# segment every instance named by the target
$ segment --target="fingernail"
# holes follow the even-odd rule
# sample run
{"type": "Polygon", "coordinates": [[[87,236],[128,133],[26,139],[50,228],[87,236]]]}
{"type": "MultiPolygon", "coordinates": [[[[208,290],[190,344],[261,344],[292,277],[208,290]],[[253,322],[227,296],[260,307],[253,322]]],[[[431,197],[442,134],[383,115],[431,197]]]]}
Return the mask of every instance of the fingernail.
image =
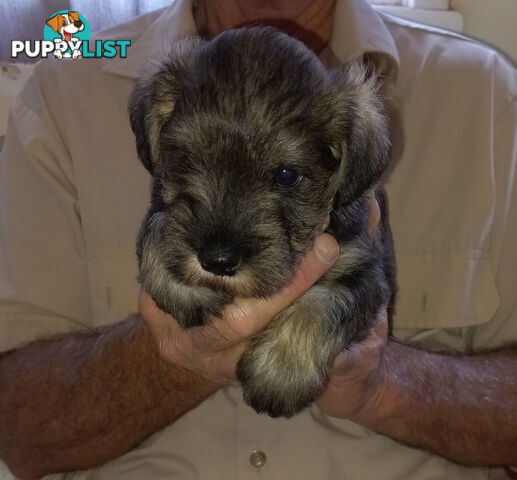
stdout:
{"type": "Polygon", "coordinates": [[[330,215],[327,215],[327,217],[323,226],[322,231],[323,232],[327,229],[330,223],[330,215]]]}
{"type": "Polygon", "coordinates": [[[330,264],[334,262],[337,258],[339,254],[339,247],[337,243],[334,238],[330,235],[326,234],[322,234],[315,238],[314,250],[317,256],[320,260],[326,264],[330,264]]]}

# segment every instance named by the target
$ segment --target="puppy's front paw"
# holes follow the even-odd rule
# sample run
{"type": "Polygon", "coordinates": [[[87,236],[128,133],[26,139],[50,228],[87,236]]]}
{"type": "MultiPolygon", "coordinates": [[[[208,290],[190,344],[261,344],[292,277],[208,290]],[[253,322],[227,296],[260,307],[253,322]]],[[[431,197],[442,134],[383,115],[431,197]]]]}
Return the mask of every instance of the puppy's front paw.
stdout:
{"type": "Polygon", "coordinates": [[[273,417],[291,417],[310,405],[321,393],[324,387],[329,366],[335,356],[343,347],[343,330],[341,326],[341,308],[325,287],[313,287],[287,309],[274,318],[267,327],[255,337],[249,349],[244,352],[237,366],[237,374],[242,386],[245,401],[259,413],[264,412],[273,417]]]}
{"type": "Polygon", "coordinates": [[[238,363],[237,374],[242,385],[244,400],[258,413],[266,413],[272,417],[290,417],[298,413],[310,405],[322,391],[325,380],[325,369],[319,368],[305,351],[297,345],[294,349],[291,343],[265,337],[245,351],[238,363]]]}

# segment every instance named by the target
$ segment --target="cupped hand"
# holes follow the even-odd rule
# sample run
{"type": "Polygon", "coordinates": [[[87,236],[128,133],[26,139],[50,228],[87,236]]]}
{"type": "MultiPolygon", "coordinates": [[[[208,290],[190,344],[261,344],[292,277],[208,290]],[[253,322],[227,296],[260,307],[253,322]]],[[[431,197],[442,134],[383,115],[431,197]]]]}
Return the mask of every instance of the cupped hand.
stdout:
{"type": "Polygon", "coordinates": [[[306,254],[299,267],[292,282],[279,292],[267,300],[238,298],[224,309],[222,318],[215,318],[206,325],[183,330],[172,316],[160,310],[147,292],[141,290],[139,300],[140,313],[151,329],[162,357],[175,365],[197,373],[220,386],[236,383],[236,365],[241,355],[246,348],[251,337],[263,328],[277,314],[288,306],[316,282],[332,265],[338,257],[339,249],[337,242],[328,234],[321,234],[316,238],[313,249],[306,254]]]}
{"type": "Polygon", "coordinates": [[[354,345],[337,356],[334,361],[328,377],[328,381],[325,390],[316,402],[322,412],[331,416],[346,418],[362,423],[366,416],[375,411],[376,406],[383,394],[386,376],[386,371],[384,361],[384,352],[387,340],[388,323],[387,308],[383,306],[378,313],[374,323],[366,339],[354,345]]]}

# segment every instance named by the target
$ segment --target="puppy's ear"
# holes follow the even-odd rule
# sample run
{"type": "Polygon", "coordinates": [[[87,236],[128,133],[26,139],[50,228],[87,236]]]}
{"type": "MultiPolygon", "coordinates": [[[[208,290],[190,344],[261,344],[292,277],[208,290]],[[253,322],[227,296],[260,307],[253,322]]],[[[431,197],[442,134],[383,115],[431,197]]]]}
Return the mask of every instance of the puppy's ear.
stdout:
{"type": "Polygon", "coordinates": [[[147,170],[152,174],[155,165],[160,156],[160,139],[163,127],[173,112],[176,100],[187,80],[189,73],[193,67],[196,52],[202,43],[200,39],[186,39],[176,43],[165,59],[156,65],[138,81],[130,97],[128,106],[131,126],[136,138],[137,155],[147,170]]]}
{"type": "Polygon", "coordinates": [[[70,11],[68,12],[69,16],[71,16],[74,21],[80,21],[79,15],[78,12],[74,11],[70,11]]]}
{"type": "Polygon", "coordinates": [[[49,26],[56,32],[58,31],[61,25],[61,18],[62,18],[61,14],[57,14],[47,20],[46,23],[49,26]]]}
{"type": "Polygon", "coordinates": [[[330,123],[330,149],[333,155],[340,162],[338,194],[336,200],[339,204],[348,203],[356,199],[379,179],[387,166],[391,155],[391,146],[388,120],[384,112],[383,101],[379,93],[379,81],[375,74],[371,72],[362,63],[354,62],[330,73],[333,86],[333,118],[330,123]]]}

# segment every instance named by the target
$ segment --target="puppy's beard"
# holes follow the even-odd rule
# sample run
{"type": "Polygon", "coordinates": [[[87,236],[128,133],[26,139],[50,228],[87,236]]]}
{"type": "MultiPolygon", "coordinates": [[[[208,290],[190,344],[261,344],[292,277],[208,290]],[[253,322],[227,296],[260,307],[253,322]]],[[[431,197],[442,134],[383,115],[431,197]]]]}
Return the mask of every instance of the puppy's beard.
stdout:
{"type": "Polygon", "coordinates": [[[246,266],[241,266],[237,272],[231,276],[222,276],[216,275],[204,270],[195,256],[191,256],[185,263],[184,272],[184,283],[191,286],[203,286],[218,291],[222,291],[233,297],[237,296],[244,297],[257,296],[258,286],[251,272],[246,266]]]}

